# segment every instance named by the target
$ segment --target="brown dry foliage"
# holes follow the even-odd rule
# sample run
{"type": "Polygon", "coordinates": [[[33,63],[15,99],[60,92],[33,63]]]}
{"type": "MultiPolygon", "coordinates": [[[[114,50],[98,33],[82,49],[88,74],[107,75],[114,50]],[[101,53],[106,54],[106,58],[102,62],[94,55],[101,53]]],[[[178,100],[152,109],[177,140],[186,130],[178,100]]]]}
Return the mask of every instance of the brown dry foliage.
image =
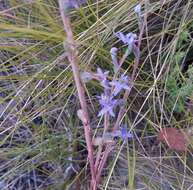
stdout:
{"type": "Polygon", "coordinates": [[[158,141],[168,145],[168,146],[171,150],[180,151],[185,151],[188,145],[188,135],[185,133],[180,131],[175,128],[171,127],[173,128],[167,128],[161,129],[159,133],[158,134],[158,138],[157,136],[158,141]]]}

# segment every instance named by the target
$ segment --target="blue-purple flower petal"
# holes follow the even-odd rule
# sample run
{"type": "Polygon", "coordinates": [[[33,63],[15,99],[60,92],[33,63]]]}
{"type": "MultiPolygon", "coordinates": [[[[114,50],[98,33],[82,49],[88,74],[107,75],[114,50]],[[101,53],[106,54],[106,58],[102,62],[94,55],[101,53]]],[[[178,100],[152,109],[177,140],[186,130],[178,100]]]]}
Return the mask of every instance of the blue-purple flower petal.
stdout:
{"type": "Polygon", "coordinates": [[[109,72],[110,71],[107,71],[103,72],[102,69],[98,68],[97,67],[97,71],[96,75],[99,79],[101,86],[105,88],[105,89],[109,89],[109,83],[107,79],[109,72]]]}
{"type": "Polygon", "coordinates": [[[125,35],[121,32],[119,32],[121,31],[114,33],[117,38],[125,44],[127,43],[127,39],[125,35]]]}
{"type": "Polygon", "coordinates": [[[128,138],[133,138],[133,136],[131,132],[128,132],[126,126],[121,127],[119,130],[114,131],[112,134],[113,137],[118,137],[122,139],[123,140],[127,139],[128,138]]]}
{"type": "Polygon", "coordinates": [[[86,0],[69,0],[65,3],[65,7],[63,8],[68,9],[73,9],[73,8],[77,9],[82,5],[86,3],[86,0]]]}
{"type": "Polygon", "coordinates": [[[134,12],[139,15],[141,15],[141,4],[137,4],[134,8],[134,12]]]}
{"type": "Polygon", "coordinates": [[[125,44],[132,48],[133,44],[137,38],[137,35],[131,32],[125,35],[121,32],[116,32],[115,35],[117,38],[125,44]]]}
{"type": "Polygon", "coordinates": [[[102,116],[107,113],[111,114],[110,115],[110,116],[115,117],[115,115],[113,111],[113,110],[116,106],[117,104],[117,100],[115,99],[113,99],[113,97],[103,94],[99,97],[99,102],[101,106],[101,109],[98,115],[98,116],[102,116]]]}
{"type": "Polygon", "coordinates": [[[116,96],[120,91],[124,89],[125,90],[129,90],[130,88],[128,82],[128,77],[123,74],[122,74],[120,78],[118,80],[114,80],[111,82],[110,83],[111,86],[114,87],[113,91],[113,95],[116,96]]]}

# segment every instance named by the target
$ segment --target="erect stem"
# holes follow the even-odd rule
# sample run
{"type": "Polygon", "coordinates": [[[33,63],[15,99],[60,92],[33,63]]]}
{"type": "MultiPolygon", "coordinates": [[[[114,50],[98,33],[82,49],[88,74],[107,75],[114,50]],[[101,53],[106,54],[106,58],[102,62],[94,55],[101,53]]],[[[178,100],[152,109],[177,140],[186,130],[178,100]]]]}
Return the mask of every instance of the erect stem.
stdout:
{"type": "MultiPolygon", "coordinates": [[[[67,2],[68,4],[68,0],[58,0],[60,12],[63,23],[64,29],[66,33],[66,42],[68,50],[68,59],[71,65],[73,73],[73,75],[75,83],[78,93],[79,100],[80,102],[82,112],[83,110],[85,122],[83,122],[85,137],[88,153],[88,157],[90,165],[91,174],[92,182],[92,189],[95,189],[96,183],[96,177],[94,163],[93,151],[91,134],[90,121],[88,113],[86,99],[84,89],[81,82],[80,77],[80,75],[78,65],[78,59],[76,45],[75,40],[74,40],[72,31],[69,17],[65,9],[65,6],[67,2]]],[[[64,47],[66,49],[65,44],[64,47]]]]}

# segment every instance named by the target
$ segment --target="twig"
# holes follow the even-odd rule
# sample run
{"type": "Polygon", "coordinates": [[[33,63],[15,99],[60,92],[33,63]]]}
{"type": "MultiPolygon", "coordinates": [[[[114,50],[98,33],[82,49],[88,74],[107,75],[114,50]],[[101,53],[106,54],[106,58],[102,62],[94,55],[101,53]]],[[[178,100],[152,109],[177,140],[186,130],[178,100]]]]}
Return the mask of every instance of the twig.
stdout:
{"type": "MultiPolygon", "coordinates": [[[[65,8],[66,3],[68,3],[68,0],[58,0],[60,12],[66,34],[66,39],[68,51],[68,59],[71,65],[73,73],[75,84],[77,88],[79,100],[80,101],[81,109],[84,114],[85,119],[83,123],[85,136],[86,143],[87,147],[89,163],[90,163],[91,176],[92,180],[91,185],[93,190],[97,189],[96,188],[96,177],[94,164],[94,160],[92,143],[91,132],[90,121],[88,113],[86,99],[84,89],[81,84],[79,71],[78,64],[77,65],[78,59],[76,45],[73,35],[70,23],[70,20],[66,11],[65,8]]],[[[66,44],[65,42],[64,47],[66,50],[66,44]]]]}

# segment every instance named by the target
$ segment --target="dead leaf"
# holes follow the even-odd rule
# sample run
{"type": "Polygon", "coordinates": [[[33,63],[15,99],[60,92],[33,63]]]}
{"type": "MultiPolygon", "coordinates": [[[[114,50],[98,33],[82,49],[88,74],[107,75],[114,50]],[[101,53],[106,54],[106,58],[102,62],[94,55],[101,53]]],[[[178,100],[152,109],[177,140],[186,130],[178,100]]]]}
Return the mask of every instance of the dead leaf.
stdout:
{"type": "Polygon", "coordinates": [[[167,144],[170,149],[172,150],[181,151],[185,151],[188,145],[188,135],[183,132],[180,131],[175,128],[164,128],[163,130],[162,128],[158,134],[158,138],[157,136],[158,141],[163,143],[167,144]]]}

